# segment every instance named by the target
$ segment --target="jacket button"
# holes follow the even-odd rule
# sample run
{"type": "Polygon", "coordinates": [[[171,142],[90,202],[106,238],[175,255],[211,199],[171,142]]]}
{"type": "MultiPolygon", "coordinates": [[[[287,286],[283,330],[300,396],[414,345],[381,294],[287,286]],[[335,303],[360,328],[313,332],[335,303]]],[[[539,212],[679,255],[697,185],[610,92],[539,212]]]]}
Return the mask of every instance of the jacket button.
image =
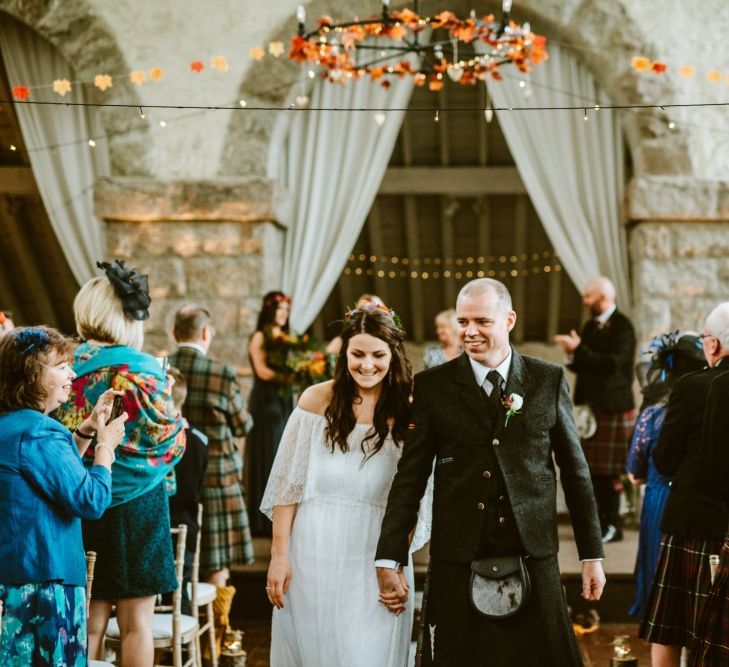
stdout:
{"type": "Polygon", "coordinates": [[[495,438],[495,439],[492,440],[492,445],[497,446],[500,444],[499,440],[495,438]]]}
{"type": "Polygon", "coordinates": [[[490,471],[486,470],[482,473],[482,477],[487,479],[491,477],[492,475],[490,471]]]}
{"type": "Polygon", "coordinates": [[[507,520],[505,517],[500,517],[499,519],[499,523],[503,525],[504,524],[508,521],[507,520]]]}
{"type": "Polygon", "coordinates": [[[505,495],[501,495],[500,497],[499,495],[499,501],[503,502],[507,499],[505,495]]]}
{"type": "Polygon", "coordinates": [[[482,511],[483,510],[485,509],[485,504],[481,502],[480,501],[477,505],[477,509],[482,511]]]}

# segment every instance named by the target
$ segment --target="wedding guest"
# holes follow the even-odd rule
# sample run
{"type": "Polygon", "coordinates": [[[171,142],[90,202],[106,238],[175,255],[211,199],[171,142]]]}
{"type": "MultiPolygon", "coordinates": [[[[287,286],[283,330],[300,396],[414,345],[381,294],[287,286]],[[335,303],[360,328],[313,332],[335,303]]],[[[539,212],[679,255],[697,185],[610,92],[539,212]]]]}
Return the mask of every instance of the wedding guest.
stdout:
{"type": "Polygon", "coordinates": [[[80,519],[98,519],[111,501],[111,468],[117,446],[123,437],[125,414],[108,424],[114,393],[108,391],[101,394],[93,409],[73,434],[47,415],[68,398],[75,375],[70,365],[74,344],[56,330],[44,327],[17,328],[0,339],[0,464],[0,596],[3,608],[0,642],[0,664],[8,667],[51,664],[77,665],[86,664],[87,640],[85,599],[86,571],[80,519]],[[90,468],[86,469],[79,458],[89,445],[84,433],[97,432],[97,441],[90,468]]]}
{"type": "Polygon", "coordinates": [[[645,484],[645,489],[640,520],[638,548],[635,570],[635,581],[636,597],[628,613],[640,619],[644,617],[658,561],[661,537],[660,524],[670,487],[670,480],[657,471],[652,457],[665,419],[669,396],[676,380],[688,373],[700,370],[706,363],[701,342],[695,334],[674,332],[655,337],[650,346],[651,360],[645,376],[646,385],[642,388],[644,399],[643,406],[635,426],[626,469],[633,485],[645,484]]]}
{"type": "Polygon", "coordinates": [[[248,352],[254,375],[253,387],[249,397],[249,410],[253,420],[253,426],[246,440],[246,448],[248,472],[247,476],[251,531],[253,535],[264,536],[271,534],[271,524],[258,510],[285,426],[293,407],[289,370],[286,364],[289,347],[289,318],[291,298],[279,291],[272,291],[264,296],[255,331],[249,341],[248,352]]]}
{"type": "MultiPolygon", "coordinates": [[[[146,667],[153,664],[153,617],[156,595],[173,591],[177,587],[165,479],[184,452],[184,432],[181,419],[175,412],[164,371],[155,358],[141,351],[143,340],[143,321],[148,318],[149,296],[147,278],[117,260],[113,263],[97,263],[106,275],[91,279],[81,288],[73,304],[78,334],[85,341],[76,351],[74,361],[75,378],[69,398],[55,413],[68,428],[77,428],[88,416],[97,397],[110,388],[123,393],[124,410],[129,416],[113,468],[111,505],[101,518],[83,522],[84,547],[98,553],[89,618],[89,656],[97,660],[109,619],[112,604],[116,604],[116,620],[121,643],[121,667],[146,667]]],[[[94,450],[93,444],[86,452],[84,464],[91,464],[94,450]]],[[[85,436],[91,440],[94,431],[84,431],[85,436]]]]}
{"type": "Polygon", "coordinates": [[[425,348],[423,353],[424,359],[424,365],[425,369],[442,364],[455,358],[460,355],[462,351],[458,339],[458,327],[456,313],[455,309],[448,309],[437,314],[435,318],[435,329],[438,340],[438,344],[429,346],[425,348]]]}
{"type": "MultiPolygon", "coordinates": [[[[312,386],[304,392],[287,425],[271,473],[260,510],[273,520],[273,537],[267,581],[267,595],[273,605],[271,667],[302,665],[364,667],[402,667],[407,661],[413,613],[413,602],[399,608],[399,619],[378,602],[377,583],[372,573],[375,548],[390,486],[401,452],[402,441],[409,428],[411,371],[403,346],[404,334],[393,315],[376,307],[366,306],[347,313],[342,333],[343,347],[336,366],[334,379],[312,386]]],[[[427,501],[410,550],[418,549],[427,539],[430,507],[427,501]]],[[[405,588],[413,587],[411,565],[398,575],[405,588]]]]}
{"type": "MultiPolygon", "coordinates": [[[[175,494],[169,497],[171,527],[176,527],[184,523],[187,527],[186,545],[182,592],[182,614],[191,615],[191,606],[187,586],[191,580],[193,563],[200,526],[198,522],[198,506],[201,500],[206,470],[208,463],[208,437],[183,418],[186,441],[185,452],[175,468],[176,490],[175,494]]],[[[180,370],[174,367],[169,367],[166,372],[171,388],[171,393],[175,409],[180,415],[188,393],[187,383],[180,370]]]]}
{"type": "Polygon", "coordinates": [[[590,438],[581,441],[589,467],[600,519],[604,543],[622,540],[622,522],[619,512],[620,495],[622,488],[621,478],[625,468],[627,451],[636,415],[632,387],[636,342],[634,328],[627,316],[617,309],[614,284],[606,277],[598,277],[588,283],[583,291],[583,303],[592,316],[579,334],[573,329],[570,334],[555,336],[555,341],[566,353],[569,369],[577,375],[574,397],[575,405],[587,405],[593,411],[598,427],[590,438]]]}
{"type": "Polygon", "coordinates": [[[710,584],[708,555],[719,553],[727,528],[727,516],[712,511],[700,489],[703,482],[698,476],[707,395],[714,379],[727,370],[725,359],[729,354],[729,302],[723,302],[713,309],[706,319],[700,338],[708,367],[680,378],[675,384],[669,398],[665,420],[653,458],[657,472],[672,480],[660,527],[664,534],[647,611],[640,628],[640,636],[651,642],[651,663],[657,667],[678,667],[682,647],[690,647],[696,636],[696,626],[701,608],[710,584]]]}
{"type": "MultiPolygon", "coordinates": [[[[363,293],[357,300],[355,304],[355,308],[359,308],[368,305],[378,306],[380,307],[385,305],[381,298],[375,294],[363,293]]],[[[330,341],[325,350],[327,354],[335,358],[340,354],[342,347],[342,339],[341,335],[337,335],[330,341]]]]}
{"type": "Polygon", "coordinates": [[[169,362],[181,371],[189,390],[183,408],[183,413],[190,423],[203,431],[208,439],[208,466],[205,474],[201,497],[204,508],[201,551],[201,566],[205,579],[219,588],[226,587],[232,566],[252,563],[254,557],[242,480],[243,466],[241,453],[235,438],[246,435],[248,418],[234,368],[216,361],[209,354],[215,332],[209,313],[203,306],[188,304],[179,309],[175,316],[173,335],[179,348],[169,358],[169,362]]]}

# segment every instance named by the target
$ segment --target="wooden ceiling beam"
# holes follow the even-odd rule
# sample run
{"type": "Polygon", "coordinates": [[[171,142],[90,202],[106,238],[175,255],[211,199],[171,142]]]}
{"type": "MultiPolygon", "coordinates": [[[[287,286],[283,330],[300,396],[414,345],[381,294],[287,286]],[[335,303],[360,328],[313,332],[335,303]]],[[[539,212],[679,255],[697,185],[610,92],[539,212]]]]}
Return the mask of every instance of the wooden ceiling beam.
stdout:
{"type": "Polygon", "coordinates": [[[527,194],[516,167],[452,167],[391,167],[387,169],[378,194],[383,195],[399,195],[440,194],[452,196],[477,196],[487,194],[527,194]]]}
{"type": "Polygon", "coordinates": [[[0,195],[23,196],[40,196],[31,167],[17,166],[0,166],[0,195]]]}

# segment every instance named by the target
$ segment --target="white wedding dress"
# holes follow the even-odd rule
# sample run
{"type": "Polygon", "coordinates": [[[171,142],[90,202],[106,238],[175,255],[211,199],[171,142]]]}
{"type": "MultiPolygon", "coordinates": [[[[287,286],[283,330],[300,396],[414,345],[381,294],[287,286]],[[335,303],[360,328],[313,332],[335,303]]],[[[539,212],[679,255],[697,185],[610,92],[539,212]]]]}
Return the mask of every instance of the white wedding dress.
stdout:
{"type": "MultiPolygon", "coordinates": [[[[290,539],[289,552],[292,574],[289,590],[284,599],[284,609],[273,609],[270,665],[274,667],[406,667],[413,619],[414,590],[411,563],[405,570],[411,590],[406,611],[397,618],[378,602],[379,591],[374,563],[375,552],[389,492],[401,452],[389,435],[380,451],[366,458],[360,446],[372,427],[358,423],[348,439],[349,451],[345,454],[337,447],[334,452],[325,443],[325,417],[296,408],[290,417],[281,441],[260,509],[271,518],[274,505],[298,504],[290,539]]],[[[432,493],[431,484],[423,500],[411,551],[417,550],[429,539],[432,493]]]]}

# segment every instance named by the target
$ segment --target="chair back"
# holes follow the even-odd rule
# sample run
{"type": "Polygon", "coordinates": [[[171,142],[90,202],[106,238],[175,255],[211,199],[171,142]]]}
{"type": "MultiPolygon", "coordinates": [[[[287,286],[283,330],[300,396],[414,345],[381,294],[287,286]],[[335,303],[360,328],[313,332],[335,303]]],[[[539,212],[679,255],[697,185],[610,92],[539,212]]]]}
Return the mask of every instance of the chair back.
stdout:
{"type": "Polygon", "coordinates": [[[97,556],[96,552],[92,551],[88,551],[86,554],[86,612],[88,617],[91,598],[95,564],[97,556]]]}
{"type": "Polygon", "coordinates": [[[158,596],[158,603],[155,607],[155,612],[166,613],[171,613],[178,618],[181,614],[182,587],[183,583],[187,528],[186,524],[179,524],[177,528],[171,528],[170,532],[176,539],[174,550],[175,554],[175,569],[177,581],[177,586],[172,595],[172,604],[163,604],[161,601],[161,596],[158,596]]]}
{"type": "Polygon", "coordinates": [[[196,538],[195,550],[193,558],[191,578],[191,585],[190,598],[192,609],[192,615],[197,619],[198,611],[198,606],[196,602],[198,594],[199,572],[200,556],[203,514],[203,506],[200,502],[198,505],[197,520],[198,530],[196,538]]]}

